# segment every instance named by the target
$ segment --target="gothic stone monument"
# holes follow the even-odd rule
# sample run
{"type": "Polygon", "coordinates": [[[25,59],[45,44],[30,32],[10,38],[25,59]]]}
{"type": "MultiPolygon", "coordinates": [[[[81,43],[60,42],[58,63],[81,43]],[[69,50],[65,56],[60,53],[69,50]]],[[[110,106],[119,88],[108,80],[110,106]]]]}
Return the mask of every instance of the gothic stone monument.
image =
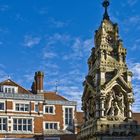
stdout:
{"type": "Polygon", "coordinates": [[[123,46],[123,41],[119,37],[119,32],[118,25],[113,23],[110,19],[108,15],[107,9],[109,5],[109,0],[104,0],[103,5],[105,9],[105,13],[104,14],[103,19],[99,28],[95,33],[95,48],[92,48],[92,53],[88,60],[89,70],[88,74],[84,83],[84,90],[82,98],[82,109],[84,112],[84,119],[85,121],[77,138],[79,140],[134,140],[134,138],[138,133],[139,126],[138,126],[137,122],[132,119],[132,104],[134,101],[132,86],[131,81],[132,76],[132,72],[128,70],[126,62],[126,50],[123,46]]]}

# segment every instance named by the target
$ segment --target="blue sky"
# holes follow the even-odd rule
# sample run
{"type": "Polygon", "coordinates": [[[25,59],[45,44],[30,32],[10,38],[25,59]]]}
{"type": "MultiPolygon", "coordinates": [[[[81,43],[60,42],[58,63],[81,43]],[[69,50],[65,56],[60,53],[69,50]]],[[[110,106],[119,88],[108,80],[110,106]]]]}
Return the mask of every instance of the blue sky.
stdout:
{"type": "MultiPolygon", "coordinates": [[[[71,100],[76,100],[78,103],[78,108],[80,108],[82,91],[83,91],[82,83],[87,73],[87,60],[90,54],[90,51],[93,46],[94,31],[98,28],[101,22],[103,13],[102,0],[27,0],[0,0],[0,66],[0,81],[5,80],[9,74],[12,79],[23,86],[29,89],[33,80],[34,72],[40,70],[45,72],[45,89],[53,91],[55,90],[55,81],[58,81],[58,92],[71,100]]],[[[124,47],[128,50],[127,59],[129,67],[134,72],[133,83],[135,98],[135,103],[133,106],[133,111],[140,111],[140,74],[140,57],[139,53],[140,49],[140,1],[136,0],[112,0],[109,9],[109,14],[113,22],[118,22],[120,30],[120,35],[124,42],[124,47]]]]}

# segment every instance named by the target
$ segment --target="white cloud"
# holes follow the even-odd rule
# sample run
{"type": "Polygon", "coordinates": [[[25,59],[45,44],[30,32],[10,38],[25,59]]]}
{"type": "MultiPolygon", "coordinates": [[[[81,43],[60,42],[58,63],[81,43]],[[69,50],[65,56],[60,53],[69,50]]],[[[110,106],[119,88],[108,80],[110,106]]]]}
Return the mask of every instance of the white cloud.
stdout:
{"type": "Polygon", "coordinates": [[[7,5],[1,5],[0,7],[0,11],[3,12],[7,11],[8,9],[9,11],[9,6],[7,5]]]}
{"type": "Polygon", "coordinates": [[[5,80],[9,78],[9,76],[4,70],[0,69],[0,81],[1,81],[5,80]]]}
{"type": "Polygon", "coordinates": [[[60,43],[65,44],[71,40],[69,35],[57,33],[53,34],[52,36],[48,36],[46,37],[47,39],[47,43],[46,47],[51,46],[52,46],[57,43],[60,43]]]}
{"type": "Polygon", "coordinates": [[[78,111],[81,111],[81,104],[82,106],[81,99],[82,95],[83,91],[82,91],[76,86],[68,86],[70,87],[66,86],[62,86],[58,87],[59,92],[60,90],[61,95],[72,101],[76,101],[77,103],[78,111]]]}
{"type": "Polygon", "coordinates": [[[140,112],[140,85],[136,83],[133,85],[134,92],[134,96],[135,102],[133,104],[133,111],[136,112],[140,112]]]}
{"type": "Polygon", "coordinates": [[[39,44],[41,39],[40,37],[34,37],[30,35],[26,35],[24,38],[24,42],[23,45],[30,48],[34,46],[39,44]]]}
{"type": "Polygon", "coordinates": [[[44,52],[44,59],[48,58],[52,58],[57,57],[57,54],[53,52],[44,52]]]}
{"type": "Polygon", "coordinates": [[[66,22],[60,21],[53,18],[51,18],[49,19],[50,25],[51,26],[57,28],[62,28],[68,25],[68,23],[66,22]]]}
{"type": "Polygon", "coordinates": [[[45,15],[48,14],[48,9],[46,8],[41,8],[39,11],[40,16],[41,15],[45,15]]]}
{"type": "Polygon", "coordinates": [[[131,48],[131,50],[135,50],[139,49],[140,43],[140,39],[136,39],[134,42],[134,44],[131,48]]]}
{"type": "Polygon", "coordinates": [[[90,51],[93,46],[94,43],[93,38],[82,39],[81,37],[74,37],[68,34],[64,34],[56,33],[51,36],[46,36],[46,40],[47,44],[43,50],[43,58],[48,58],[49,62],[44,61],[43,60],[42,65],[46,71],[47,78],[46,79],[45,85],[47,90],[51,90],[54,91],[55,89],[55,81],[58,81],[58,93],[62,94],[62,95],[70,100],[77,101],[78,103],[78,109],[81,110],[81,104],[82,88],[82,84],[84,80],[85,75],[83,68],[83,63],[85,63],[85,66],[89,55],[90,55],[90,51]],[[54,64],[51,59],[56,57],[59,59],[54,64]],[[64,64],[62,63],[66,63],[65,69],[64,67],[59,64],[64,64]],[[61,53],[61,50],[66,50],[67,54],[62,51],[61,53]],[[59,48],[60,51],[58,51],[58,46],[59,48]]]}
{"type": "Polygon", "coordinates": [[[134,80],[140,80],[140,63],[137,63],[129,62],[129,65],[130,69],[133,73],[134,74],[133,77],[134,80]]]}
{"type": "Polygon", "coordinates": [[[93,46],[93,39],[91,38],[83,40],[82,39],[77,37],[78,38],[73,38],[72,43],[73,43],[71,47],[72,49],[72,54],[71,52],[68,56],[68,54],[63,56],[63,59],[66,60],[72,59],[75,60],[79,60],[85,58],[87,59],[87,56],[89,56],[90,51],[93,46]]]}
{"type": "Polygon", "coordinates": [[[26,80],[27,81],[32,83],[33,82],[34,74],[33,73],[31,74],[25,74],[24,77],[26,80]]]}
{"type": "Polygon", "coordinates": [[[133,104],[133,111],[136,112],[140,112],[140,83],[139,85],[140,81],[140,64],[138,61],[137,63],[133,61],[129,61],[128,66],[129,64],[129,68],[133,73],[133,82],[132,80],[133,85],[133,89],[135,102],[133,104]]]}
{"type": "Polygon", "coordinates": [[[139,24],[140,20],[140,16],[136,15],[134,16],[133,16],[128,19],[127,19],[130,24],[132,23],[133,24],[139,24]]]}
{"type": "Polygon", "coordinates": [[[129,6],[134,6],[137,2],[139,0],[128,0],[127,2],[129,6]]]}

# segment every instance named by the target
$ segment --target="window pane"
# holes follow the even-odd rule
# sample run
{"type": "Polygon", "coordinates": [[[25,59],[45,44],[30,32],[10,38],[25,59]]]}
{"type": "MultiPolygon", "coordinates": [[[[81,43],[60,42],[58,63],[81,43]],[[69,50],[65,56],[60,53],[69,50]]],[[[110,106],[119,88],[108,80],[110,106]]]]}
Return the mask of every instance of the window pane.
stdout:
{"type": "Polygon", "coordinates": [[[54,123],[54,129],[57,129],[57,123],[54,123]]]}
{"type": "Polygon", "coordinates": [[[27,104],[25,104],[25,111],[29,111],[29,105],[27,104]]]}
{"type": "Polygon", "coordinates": [[[15,89],[13,87],[12,89],[12,93],[15,93],[15,89]]]}
{"type": "Polygon", "coordinates": [[[23,125],[23,130],[26,131],[27,131],[27,125],[23,125]]]}
{"type": "Polygon", "coordinates": [[[4,103],[0,103],[0,110],[4,110],[4,103]]]}
{"type": "Polygon", "coordinates": [[[16,104],[16,111],[19,111],[19,104],[16,104]]]}
{"type": "Polygon", "coordinates": [[[7,125],[5,124],[3,124],[3,130],[7,130],[7,125]]]}
{"type": "Polygon", "coordinates": [[[23,124],[26,124],[26,119],[23,119],[23,124]]]}
{"type": "Polygon", "coordinates": [[[21,124],[22,123],[22,119],[18,119],[18,124],[21,124]]]}
{"type": "Polygon", "coordinates": [[[8,121],[7,120],[6,118],[3,118],[3,122],[4,124],[8,121]]]}
{"type": "Polygon", "coordinates": [[[46,107],[45,110],[46,113],[48,113],[48,107],[46,107]]]}
{"type": "Polygon", "coordinates": [[[8,88],[8,93],[11,93],[11,88],[8,88]]]}
{"type": "Polygon", "coordinates": [[[50,107],[50,113],[53,113],[53,107],[50,107]]]}
{"type": "Polygon", "coordinates": [[[65,124],[68,124],[68,119],[66,117],[65,122],[65,124]]]}
{"type": "Polygon", "coordinates": [[[20,104],[20,110],[23,111],[24,111],[24,104],[20,104]]]}
{"type": "Polygon", "coordinates": [[[39,106],[35,105],[35,112],[38,112],[38,107],[39,106]]]}
{"type": "Polygon", "coordinates": [[[6,87],[5,89],[5,93],[7,93],[8,92],[6,87]]]}
{"type": "Polygon", "coordinates": [[[53,125],[54,124],[50,123],[50,129],[53,129],[53,125]]]}
{"type": "Polygon", "coordinates": [[[17,130],[17,125],[13,125],[13,129],[16,130],[17,130]]]}
{"type": "Polygon", "coordinates": [[[28,124],[32,124],[32,120],[30,118],[28,121],[28,124]]]}
{"type": "Polygon", "coordinates": [[[50,124],[46,123],[45,128],[48,129],[49,129],[49,125],[50,124]]]}
{"type": "Polygon", "coordinates": [[[18,130],[22,130],[22,125],[18,125],[18,130]]]}
{"type": "Polygon", "coordinates": [[[15,119],[13,120],[14,124],[17,124],[17,119],[15,119]]]}
{"type": "Polygon", "coordinates": [[[65,111],[66,115],[68,112],[68,108],[66,108],[65,111]]]}
{"type": "Polygon", "coordinates": [[[28,127],[28,131],[32,131],[32,125],[29,125],[28,127]]]}
{"type": "Polygon", "coordinates": [[[72,108],[69,108],[69,113],[72,113],[72,108]]]}

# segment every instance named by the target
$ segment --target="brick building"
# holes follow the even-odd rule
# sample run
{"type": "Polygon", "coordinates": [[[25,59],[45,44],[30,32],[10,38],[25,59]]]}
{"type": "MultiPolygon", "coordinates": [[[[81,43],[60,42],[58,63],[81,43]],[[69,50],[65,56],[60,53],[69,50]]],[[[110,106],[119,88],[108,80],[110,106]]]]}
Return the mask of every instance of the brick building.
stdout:
{"type": "Polygon", "coordinates": [[[77,119],[78,116],[83,116],[78,112],[76,112],[76,102],[67,100],[67,99],[54,92],[46,92],[43,88],[43,79],[44,75],[43,72],[39,71],[35,73],[34,82],[33,82],[31,91],[28,90],[24,88],[10,79],[8,79],[0,83],[0,136],[0,140],[9,140],[7,139],[14,140],[75,140],[76,138],[77,131],[79,130],[77,119]]]}

